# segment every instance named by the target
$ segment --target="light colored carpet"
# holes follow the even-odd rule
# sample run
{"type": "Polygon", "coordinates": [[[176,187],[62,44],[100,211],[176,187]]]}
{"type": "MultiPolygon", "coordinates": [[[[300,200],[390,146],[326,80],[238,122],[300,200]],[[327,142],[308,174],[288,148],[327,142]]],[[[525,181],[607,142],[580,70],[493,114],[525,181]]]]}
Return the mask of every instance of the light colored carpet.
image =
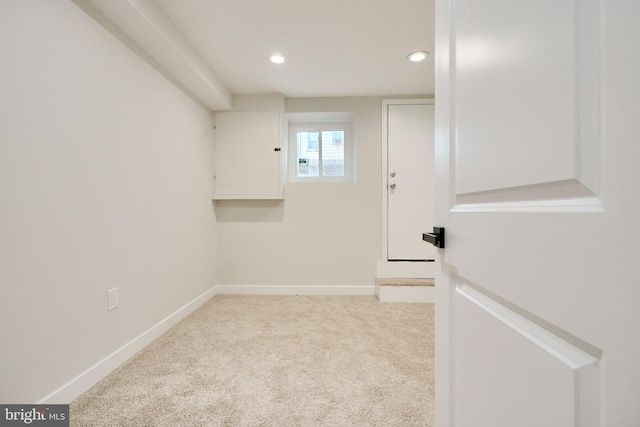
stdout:
{"type": "Polygon", "coordinates": [[[434,397],[433,304],[380,303],[373,297],[273,296],[237,296],[217,295],[71,404],[70,415],[71,426],[417,426],[424,427],[433,426],[433,405],[434,397]]]}

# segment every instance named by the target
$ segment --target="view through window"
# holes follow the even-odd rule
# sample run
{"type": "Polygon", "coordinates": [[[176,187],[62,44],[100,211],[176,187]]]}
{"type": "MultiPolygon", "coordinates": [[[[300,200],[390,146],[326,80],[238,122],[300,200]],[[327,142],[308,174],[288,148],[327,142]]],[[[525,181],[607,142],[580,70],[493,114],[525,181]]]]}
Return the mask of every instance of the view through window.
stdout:
{"type": "Polygon", "coordinates": [[[289,122],[289,182],[353,182],[355,177],[354,164],[354,145],[351,120],[329,121],[317,120],[319,121],[289,122]]]}
{"type": "Polygon", "coordinates": [[[345,169],[344,130],[326,130],[324,131],[302,131],[298,132],[296,137],[298,158],[297,173],[297,177],[345,176],[345,169]]]}

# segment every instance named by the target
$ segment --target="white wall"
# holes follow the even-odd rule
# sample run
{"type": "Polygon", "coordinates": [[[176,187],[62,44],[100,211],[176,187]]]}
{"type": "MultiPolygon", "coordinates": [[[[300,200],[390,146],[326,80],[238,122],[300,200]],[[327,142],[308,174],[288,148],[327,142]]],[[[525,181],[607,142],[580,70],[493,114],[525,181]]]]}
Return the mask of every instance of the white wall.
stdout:
{"type": "Polygon", "coordinates": [[[355,113],[354,131],[356,139],[356,183],[286,183],[284,201],[217,201],[219,257],[218,284],[236,288],[230,292],[241,292],[237,285],[264,287],[259,291],[269,293],[267,288],[291,286],[307,289],[331,286],[342,287],[344,293],[350,293],[349,287],[368,286],[373,293],[376,264],[381,255],[381,99],[374,97],[358,98],[294,98],[285,100],[285,112],[312,112],[351,111],[355,113]]]}
{"type": "Polygon", "coordinates": [[[68,0],[4,0],[0,1],[0,253],[0,403],[37,402],[215,285],[216,275],[216,224],[211,200],[212,148],[212,117],[68,0]],[[120,291],[120,308],[107,313],[107,289],[117,286],[120,291]]]}

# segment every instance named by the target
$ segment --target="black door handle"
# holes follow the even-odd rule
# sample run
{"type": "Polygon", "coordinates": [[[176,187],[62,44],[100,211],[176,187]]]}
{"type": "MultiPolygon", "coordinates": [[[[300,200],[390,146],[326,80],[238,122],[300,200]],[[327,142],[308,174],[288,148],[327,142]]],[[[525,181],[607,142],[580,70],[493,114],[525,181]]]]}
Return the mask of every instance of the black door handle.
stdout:
{"type": "Polygon", "coordinates": [[[422,236],[423,241],[426,241],[439,248],[445,248],[445,227],[433,227],[433,233],[423,233],[423,238],[422,236]]]}

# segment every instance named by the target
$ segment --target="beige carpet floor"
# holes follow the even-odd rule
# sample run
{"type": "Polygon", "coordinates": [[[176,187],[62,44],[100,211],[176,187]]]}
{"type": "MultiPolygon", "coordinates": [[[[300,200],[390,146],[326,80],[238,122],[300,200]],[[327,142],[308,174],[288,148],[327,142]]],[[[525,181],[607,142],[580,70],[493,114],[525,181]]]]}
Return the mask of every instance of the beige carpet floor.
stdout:
{"type": "Polygon", "coordinates": [[[417,426],[424,427],[433,426],[433,406],[434,396],[433,305],[427,304],[379,303],[375,297],[271,296],[233,296],[217,295],[87,392],[70,404],[71,426],[417,426]]]}

